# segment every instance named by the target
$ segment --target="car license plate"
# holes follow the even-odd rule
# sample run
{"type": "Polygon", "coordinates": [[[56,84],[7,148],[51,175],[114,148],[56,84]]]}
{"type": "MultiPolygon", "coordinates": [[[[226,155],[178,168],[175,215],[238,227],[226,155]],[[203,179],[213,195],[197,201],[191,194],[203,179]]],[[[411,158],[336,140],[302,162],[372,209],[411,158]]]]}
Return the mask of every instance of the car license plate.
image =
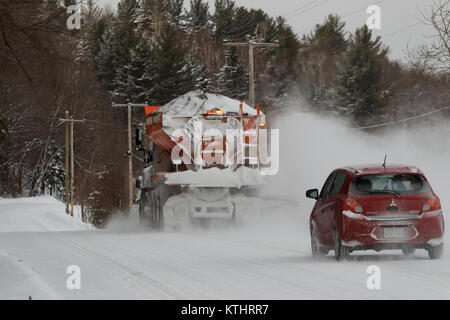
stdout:
{"type": "Polygon", "coordinates": [[[405,239],[406,235],[406,228],[402,227],[390,227],[388,228],[383,228],[384,234],[384,238],[387,239],[405,239]]]}

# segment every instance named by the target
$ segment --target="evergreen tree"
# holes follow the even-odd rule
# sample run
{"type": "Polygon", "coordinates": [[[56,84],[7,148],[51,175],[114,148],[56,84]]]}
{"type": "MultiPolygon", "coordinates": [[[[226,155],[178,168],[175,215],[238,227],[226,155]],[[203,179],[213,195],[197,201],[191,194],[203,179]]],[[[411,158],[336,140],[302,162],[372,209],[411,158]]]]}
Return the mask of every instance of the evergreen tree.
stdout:
{"type": "Polygon", "coordinates": [[[129,63],[117,69],[116,77],[113,82],[114,88],[112,95],[113,100],[120,103],[124,103],[128,100],[143,103],[148,101],[150,93],[154,85],[153,80],[154,69],[150,46],[145,42],[141,42],[136,48],[131,51],[129,63]]]}
{"type": "Polygon", "coordinates": [[[204,92],[210,92],[214,91],[210,77],[209,78],[207,67],[196,58],[190,55],[187,59],[188,68],[191,72],[195,85],[195,89],[200,90],[204,92]]]}
{"type": "Polygon", "coordinates": [[[48,149],[47,152],[48,163],[46,163],[46,167],[41,182],[41,194],[48,194],[62,197],[64,193],[65,185],[65,168],[62,149],[58,146],[55,140],[52,140],[48,149]]]}
{"type": "Polygon", "coordinates": [[[267,67],[266,72],[256,79],[256,94],[265,104],[269,104],[273,106],[277,106],[281,105],[285,102],[289,95],[294,89],[296,84],[294,77],[288,77],[285,71],[281,68],[276,65],[274,61],[269,61],[267,67]]]}
{"type": "Polygon", "coordinates": [[[276,19],[274,19],[270,17],[266,17],[266,18],[259,22],[256,27],[255,29],[255,33],[256,37],[259,41],[266,42],[274,42],[275,40],[279,40],[279,29],[275,20],[276,19]]]}
{"type": "Polygon", "coordinates": [[[165,10],[170,20],[174,25],[178,27],[182,27],[183,17],[182,12],[183,14],[183,9],[184,1],[182,0],[165,0],[164,5],[165,10]]]}
{"type": "Polygon", "coordinates": [[[229,37],[233,36],[236,37],[249,35],[253,34],[257,24],[252,14],[244,7],[238,7],[235,11],[233,18],[234,26],[228,35],[229,37]]]}
{"type": "Polygon", "coordinates": [[[100,50],[101,45],[102,37],[105,31],[108,26],[107,20],[113,17],[104,14],[101,8],[96,5],[94,0],[88,0],[86,6],[82,10],[82,14],[83,20],[82,25],[83,27],[81,31],[83,32],[81,39],[83,49],[88,50],[91,57],[96,57],[100,50]]]}
{"type": "Polygon", "coordinates": [[[118,44],[117,39],[111,27],[106,29],[102,37],[101,42],[99,47],[99,51],[96,57],[98,73],[99,78],[104,81],[105,81],[109,89],[113,89],[113,81],[116,76],[116,69],[118,69],[120,65],[120,54],[118,50],[118,44]]]}
{"type": "Polygon", "coordinates": [[[304,93],[311,99],[311,103],[316,110],[339,115],[340,111],[336,104],[336,94],[333,86],[336,76],[336,62],[339,55],[346,49],[347,43],[344,30],[345,24],[337,15],[328,15],[322,24],[317,24],[314,29],[310,34],[303,37],[303,47],[300,54],[300,59],[302,66],[302,83],[304,93]]]}
{"type": "Polygon", "coordinates": [[[187,11],[187,17],[190,29],[197,30],[201,28],[206,26],[209,20],[209,5],[207,2],[203,2],[203,0],[190,0],[190,9],[188,13],[187,11]]]}
{"type": "Polygon", "coordinates": [[[346,46],[345,31],[344,33],[345,22],[341,21],[340,17],[336,15],[329,15],[322,24],[316,25],[314,31],[309,35],[308,40],[309,44],[315,46],[319,46],[326,49],[330,49],[331,53],[341,52],[341,51],[345,50],[346,46]]]}
{"type": "Polygon", "coordinates": [[[114,81],[117,77],[118,70],[123,66],[128,64],[130,60],[130,53],[137,45],[139,40],[134,31],[134,26],[133,21],[136,14],[137,6],[137,0],[121,0],[118,5],[117,19],[107,26],[103,32],[99,46],[99,50],[96,58],[99,78],[105,81],[110,91],[114,91],[114,81]]]}
{"type": "Polygon", "coordinates": [[[276,65],[281,68],[283,72],[287,72],[292,75],[298,60],[298,54],[300,47],[300,43],[296,35],[290,26],[285,25],[285,20],[282,18],[278,18],[277,23],[279,31],[279,47],[276,53],[275,59],[276,61],[276,65]]]}
{"type": "Polygon", "coordinates": [[[134,18],[136,14],[138,8],[138,4],[137,0],[121,0],[118,5],[117,14],[117,21],[114,27],[114,35],[116,39],[116,42],[118,54],[118,61],[119,65],[126,64],[129,60],[130,50],[134,48],[137,44],[139,40],[134,30],[135,27],[134,22],[134,18]]]}
{"type": "Polygon", "coordinates": [[[0,113],[0,143],[7,139],[6,138],[8,133],[8,129],[4,118],[0,113]]]}
{"type": "Polygon", "coordinates": [[[152,50],[152,54],[154,65],[154,71],[153,75],[154,85],[151,91],[150,95],[152,99],[150,102],[153,104],[162,105],[179,96],[195,88],[195,83],[187,62],[186,50],[183,46],[176,29],[170,24],[166,22],[161,27],[160,32],[156,38],[154,46],[152,50]]]}
{"type": "Polygon", "coordinates": [[[236,48],[232,47],[225,52],[225,64],[217,75],[217,92],[232,98],[237,99],[244,101],[248,95],[248,74],[242,65],[239,61],[236,48]]]}
{"type": "Polygon", "coordinates": [[[382,44],[379,37],[372,41],[372,31],[366,26],[363,27],[356,30],[355,34],[351,36],[347,49],[338,62],[337,67],[336,90],[339,100],[339,105],[341,110],[352,116],[359,124],[363,125],[369,123],[374,117],[380,113],[383,106],[383,99],[381,95],[381,90],[380,81],[382,73],[382,60],[386,55],[388,51],[381,48],[382,44]]]}
{"type": "Polygon", "coordinates": [[[139,35],[144,38],[149,39],[153,32],[154,22],[154,18],[155,0],[141,0],[136,11],[133,21],[136,25],[136,30],[139,35]]]}
{"type": "Polygon", "coordinates": [[[235,2],[232,0],[215,0],[215,11],[212,17],[213,22],[215,27],[215,34],[217,38],[226,39],[232,36],[235,29],[236,28],[235,23],[235,15],[236,11],[235,2]]]}
{"type": "Polygon", "coordinates": [[[30,182],[29,191],[30,196],[49,194],[51,195],[62,196],[65,185],[65,169],[62,150],[58,145],[54,139],[48,140],[48,145],[43,141],[39,141],[38,143],[45,147],[42,151],[42,156],[33,171],[27,173],[30,182]]]}

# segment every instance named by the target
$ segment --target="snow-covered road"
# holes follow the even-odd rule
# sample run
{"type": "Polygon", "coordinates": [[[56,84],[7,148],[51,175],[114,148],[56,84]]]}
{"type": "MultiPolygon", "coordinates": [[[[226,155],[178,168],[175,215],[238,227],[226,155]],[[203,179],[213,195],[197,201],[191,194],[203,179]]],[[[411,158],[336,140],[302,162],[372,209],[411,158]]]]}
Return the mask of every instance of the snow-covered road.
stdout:
{"type": "Polygon", "coordinates": [[[64,205],[49,198],[36,199],[0,200],[0,299],[51,299],[55,298],[72,299],[318,299],[403,299],[408,298],[431,299],[450,299],[450,252],[446,251],[444,259],[430,262],[425,251],[418,251],[415,258],[403,259],[397,251],[379,253],[365,252],[356,254],[351,261],[338,263],[330,256],[320,260],[313,259],[310,254],[306,212],[298,212],[299,204],[287,204],[277,220],[270,215],[238,228],[191,229],[180,231],[152,232],[128,226],[124,228],[113,227],[105,231],[89,230],[73,218],[64,215],[64,205]],[[81,290],[68,290],[66,286],[66,268],[71,265],[78,265],[81,269],[81,290]],[[367,268],[371,265],[378,265],[381,270],[382,289],[373,291],[367,289],[367,268]],[[18,219],[22,221],[23,231],[18,226],[18,219]],[[35,221],[45,221],[45,228],[35,221]],[[9,223],[13,232],[7,232],[9,223]]]}

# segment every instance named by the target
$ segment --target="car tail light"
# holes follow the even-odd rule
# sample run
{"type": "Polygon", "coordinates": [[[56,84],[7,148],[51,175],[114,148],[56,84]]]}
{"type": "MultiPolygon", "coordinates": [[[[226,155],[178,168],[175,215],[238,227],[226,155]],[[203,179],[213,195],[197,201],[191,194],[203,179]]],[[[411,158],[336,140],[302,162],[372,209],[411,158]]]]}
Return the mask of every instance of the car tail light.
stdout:
{"type": "Polygon", "coordinates": [[[425,212],[434,211],[441,209],[441,206],[440,201],[437,197],[433,197],[433,198],[428,199],[425,203],[423,207],[423,211],[425,212]]]}
{"type": "Polygon", "coordinates": [[[363,208],[362,207],[358,202],[353,199],[349,198],[348,198],[343,201],[343,211],[349,210],[355,213],[359,213],[359,214],[363,212],[363,208]]]}

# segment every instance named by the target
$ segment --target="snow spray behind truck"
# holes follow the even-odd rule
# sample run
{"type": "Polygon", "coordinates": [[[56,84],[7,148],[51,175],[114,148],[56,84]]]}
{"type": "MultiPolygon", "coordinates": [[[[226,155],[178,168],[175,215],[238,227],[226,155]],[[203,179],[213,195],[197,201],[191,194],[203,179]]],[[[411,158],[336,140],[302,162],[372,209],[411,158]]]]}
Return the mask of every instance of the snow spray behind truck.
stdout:
{"type": "Polygon", "coordinates": [[[265,116],[260,110],[259,106],[255,109],[246,104],[224,96],[194,91],[179,97],[159,108],[146,108],[145,134],[142,127],[137,135],[137,144],[139,149],[146,153],[146,165],[138,184],[141,190],[140,203],[140,222],[159,229],[163,224],[177,226],[184,224],[214,220],[239,220],[250,210],[258,211],[260,199],[255,196],[258,188],[265,183],[264,171],[268,164],[267,149],[267,134],[265,116]]]}

